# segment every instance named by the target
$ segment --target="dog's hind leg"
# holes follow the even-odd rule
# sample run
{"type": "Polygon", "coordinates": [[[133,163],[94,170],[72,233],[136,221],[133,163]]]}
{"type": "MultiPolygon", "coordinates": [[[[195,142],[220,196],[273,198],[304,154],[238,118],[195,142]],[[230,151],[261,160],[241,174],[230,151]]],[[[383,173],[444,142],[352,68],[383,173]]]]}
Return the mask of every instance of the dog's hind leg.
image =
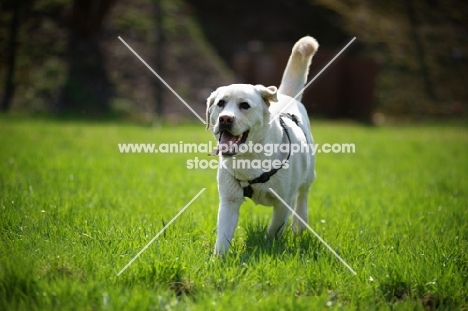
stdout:
{"type": "Polygon", "coordinates": [[[300,235],[306,228],[306,225],[297,217],[300,217],[304,222],[308,223],[308,196],[310,188],[310,184],[309,186],[305,186],[300,188],[299,190],[296,202],[295,211],[297,215],[293,215],[292,226],[292,230],[296,235],[300,235]]]}
{"type": "MultiPolygon", "coordinates": [[[[288,219],[291,212],[280,200],[278,203],[274,205],[272,218],[268,228],[266,237],[270,239],[279,238],[282,234],[288,222],[288,219]]],[[[289,206],[293,206],[292,205],[293,200],[284,200],[289,206]]]]}

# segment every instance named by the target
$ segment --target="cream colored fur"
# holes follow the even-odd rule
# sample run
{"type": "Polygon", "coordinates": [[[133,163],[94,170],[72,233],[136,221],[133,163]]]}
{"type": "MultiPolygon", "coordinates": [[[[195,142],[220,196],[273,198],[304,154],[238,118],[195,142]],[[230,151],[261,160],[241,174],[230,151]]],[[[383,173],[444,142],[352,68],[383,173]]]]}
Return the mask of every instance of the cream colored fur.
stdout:
{"type": "MultiPolygon", "coordinates": [[[[279,88],[273,86],[267,87],[261,85],[235,84],[218,88],[207,100],[207,126],[219,140],[221,119],[228,118],[233,119],[231,134],[237,136],[248,132],[246,143],[259,144],[289,143],[278,117],[274,118],[279,111],[288,105],[284,112],[293,114],[299,118],[299,127],[289,118],[282,118],[287,126],[291,142],[298,144],[304,142],[313,143],[308,116],[305,108],[299,101],[302,96],[292,100],[305,85],[311,60],[318,47],[317,41],[311,37],[304,37],[294,45],[279,88]],[[248,103],[251,108],[243,109],[241,103],[248,103]]],[[[289,167],[280,169],[268,182],[253,184],[253,201],[258,204],[273,206],[273,216],[266,234],[266,238],[278,238],[286,226],[290,213],[289,209],[270,192],[268,188],[272,188],[291,206],[300,217],[307,221],[308,215],[307,201],[310,186],[315,178],[315,157],[308,153],[294,153],[289,160],[289,167]]],[[[223,254],[228,251],[238,222],[240,207],[244,199],[242,186],[247,185],[247,181],[258,177],[264,172],[260,169],[244,168],[234,168],[233,161],[240,160],[262,160],[270,158],[262,153],[247,152],[237,154],[233,157],[220,154],[219,163],[225,162],[227,168],[219,167],[218,172],[219,209],[218,214],[216,243],[214,253],[223,254]]],[[[304,225],[293,217],[292,228],[294,233],[299,234],[305,229],[304,225]]],[[[274,154],[273,158],[284,159],[285,154],[274,154]]]]}

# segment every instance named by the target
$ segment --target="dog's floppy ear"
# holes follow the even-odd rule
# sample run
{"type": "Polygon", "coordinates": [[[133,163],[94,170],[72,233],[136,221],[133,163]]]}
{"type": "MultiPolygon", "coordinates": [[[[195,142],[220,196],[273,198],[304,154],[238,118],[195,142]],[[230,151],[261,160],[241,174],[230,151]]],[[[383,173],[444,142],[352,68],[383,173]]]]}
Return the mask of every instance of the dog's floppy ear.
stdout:
{"type": "Polygon", "coordinates": [[[210,118],[211,108],[214,103],[215,100],[218,92],[218,90],[213,91],[207,100],[206,117],[206,129],[207,131],[210,127],[210,118]]]}
{"type": "Polygon", "coordinates": [[[271,101],[275,101],[274,102],[278,101],[277,96],[277,87],[273,86],[266,87],[260,84],[255,86],[255,89],[259,92],[261,96],[264,100],[267,105],[268,106],[269,106],[271,101]]]}

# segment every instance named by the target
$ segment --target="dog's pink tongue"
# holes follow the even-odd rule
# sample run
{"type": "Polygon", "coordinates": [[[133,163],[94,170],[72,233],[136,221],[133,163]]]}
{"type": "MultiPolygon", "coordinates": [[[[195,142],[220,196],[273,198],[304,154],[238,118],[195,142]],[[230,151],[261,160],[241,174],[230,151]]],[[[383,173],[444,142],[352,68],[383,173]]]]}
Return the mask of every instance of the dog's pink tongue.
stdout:
{"type": "MultiPolygon", "coordinates": [[[[234,143],[237,139],[237,136],[235,136],[226,131],[222,131],[220,135],[220,137],[217,148],[210,154],[208,155],[218,155],[220,151],[220,145],[225,145],[229,147],[231,146],[230,142],[234,143]]],[[[226,150],[226,147],[224,147],[223,150],[226,150]]]]}
{"type": "Polygon", "coordinates": [[[224,132],[221,132],[220,141],[219,139],[219,144],[224,144],[229,145],[230,142],[234,142],[233,143],[237,140],[237,136],[233,136],[233,135],[226,131],[222,131],[224,132]]]}

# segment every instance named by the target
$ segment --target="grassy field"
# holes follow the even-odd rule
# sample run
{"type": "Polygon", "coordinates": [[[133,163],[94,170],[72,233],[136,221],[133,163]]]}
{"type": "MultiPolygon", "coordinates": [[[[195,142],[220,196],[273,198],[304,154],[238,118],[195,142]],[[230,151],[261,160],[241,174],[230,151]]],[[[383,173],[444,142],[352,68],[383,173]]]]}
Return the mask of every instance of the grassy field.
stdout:
{"type": "Polygon", "coordinates": [[[108,123],[62,122],[53,120],[1,117],[0,122],[0,310],[322,310],[326,309],[393,310],[467,310],[468,301],[468,128],[460,126],[400,126],[375,128],[335,123],[313,122],[315,140],[320,143],[355,143],[356,154],[319,154],[317,158],[317,178],[309,199],[310,225],[359,273],[355,277],[310,232],[297,239],[288,231],[281,240],[268,244],[262,238],[271,214],[270,207],[256,206],[248,199],[242,208],[241,217],[230,254],[224,258],[213,258],[218,200],[215,170],[187,170],[186,161],[194,158],[213,159],[203,154],[120,154],[117,143],[205,143],[213,139],[200,124],[154,128],[108,123]],[[121,275],[116,274],[203,188],[207,188],[180,217],[121,275]]]}

